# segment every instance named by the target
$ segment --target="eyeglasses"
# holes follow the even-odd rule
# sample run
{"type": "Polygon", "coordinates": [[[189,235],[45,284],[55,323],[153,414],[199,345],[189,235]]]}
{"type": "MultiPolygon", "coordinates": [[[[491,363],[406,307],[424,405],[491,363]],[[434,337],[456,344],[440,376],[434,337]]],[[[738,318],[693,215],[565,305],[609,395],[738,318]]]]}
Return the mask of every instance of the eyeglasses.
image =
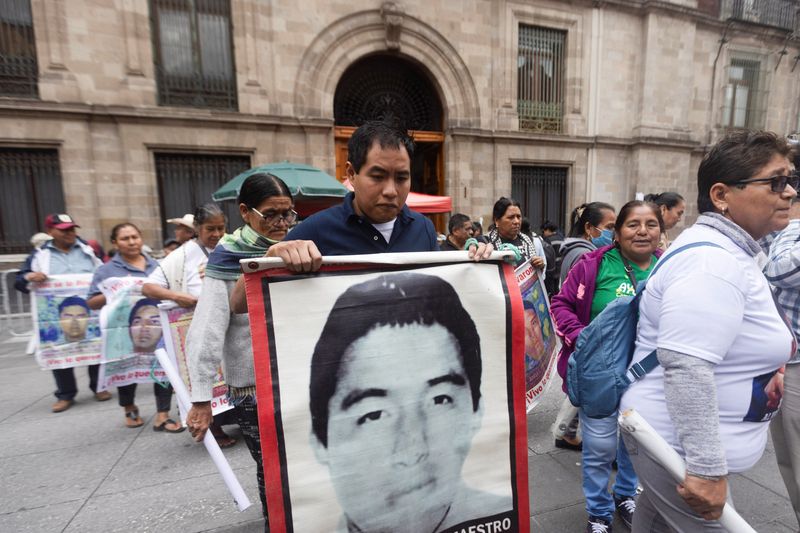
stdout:
{"type": "Polygon", "coordinates": [[[736,185],[746,185],[751,183],[770,182],[771,191],[775,193],[783,193],[788,183],[795,191],[800,191],[800,175],[796,174],[791,175],[767,177],[768,178],[755,178],[739,181],[733,184],[736,185]]]}
{"type": "Polygon", "coordinates": [[[297,219],[298,213],[291,209],[282,212],[272,211],[268,211],[264,214],[253,208],[250,209],[263,220],[266,225],[277,226],[281,221],[285,221],[289,225],[293,224],[297,219]]]}

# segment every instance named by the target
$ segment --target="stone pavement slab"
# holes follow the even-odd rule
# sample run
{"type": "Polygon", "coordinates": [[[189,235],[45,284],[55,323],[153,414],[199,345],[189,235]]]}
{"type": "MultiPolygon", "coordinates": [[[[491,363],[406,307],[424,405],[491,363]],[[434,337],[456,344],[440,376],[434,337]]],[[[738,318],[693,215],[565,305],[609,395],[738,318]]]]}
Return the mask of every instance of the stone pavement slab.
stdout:
{"type": "MultiPolygon", "coordinates": [[[[224,452],[254,506],[239,513],[202,445],[193,442],[187,432],[176,435],[152,432],[154,401],[151,385],[140,385],[136,399],[146,425],[133,430],[125,427],[115,390],[113,400],[100,403],[93,401],[85,369],[76,370],[80,389],[76,405],[64,413],[51,413],[53,383],[51,373],[40,371],[32,357],[24,355],[25,342],[5,342],[0,333],[0,532],[26,533],[77,532],[176,532],[253,533],[263,531],[253,462],[243,441],[224,452]]],[[[555,449],[550,428],[563,398],[558,377],[528,418],[528,443],[532,532],[539,533],[584,531],[586,520],[580,478],[581,453],[555,449]]],[[[743,475],[732,476],[731,483],[735,504],[744,517],[760,532],[784,533],[798,530],[770,447],[755,468],[743,475]]],[[[228,433],[241,437],[236,427],[228,426],[228,433]]],[[[615,531],[625,532],[627,528],[616,522],[615,531]]]]}

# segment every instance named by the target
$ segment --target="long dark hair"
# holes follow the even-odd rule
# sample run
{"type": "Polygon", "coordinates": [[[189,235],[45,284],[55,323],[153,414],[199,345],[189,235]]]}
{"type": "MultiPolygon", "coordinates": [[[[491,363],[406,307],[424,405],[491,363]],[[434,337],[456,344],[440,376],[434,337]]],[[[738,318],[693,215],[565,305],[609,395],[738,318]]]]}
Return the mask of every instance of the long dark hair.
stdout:
{"type": "Polygon", "coordinates": [[[576,238],[583,238],[585,231],[585,226],[587,222],[591,226],[597,227],[600,224],[604,217],[603,211],[607,211],[615,212],[614,207],[609,204],[602,202],[592,202],[582,204],[573,210],[570,217],[570,231],[569,236],[576,238]]]}

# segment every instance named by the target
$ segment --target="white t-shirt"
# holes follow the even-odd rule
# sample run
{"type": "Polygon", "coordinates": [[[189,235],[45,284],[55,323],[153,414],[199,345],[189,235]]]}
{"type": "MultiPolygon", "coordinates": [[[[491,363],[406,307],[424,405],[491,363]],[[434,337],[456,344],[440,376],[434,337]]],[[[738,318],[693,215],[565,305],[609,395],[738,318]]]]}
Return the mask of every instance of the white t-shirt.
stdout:
{"type": "Polygon", "coordinates": [[[380,232],[383,236],[386,242],[389,243],[393,230],[395,224],[396,218],[388,222],[379,224],[373,223],[373,227],[380,232]]]}
{"type": "MultiPolygon", "coordinates": [[[[793,353],[793,335],[778,311],[767,282],[756,261],[726,236],[708,226],[696,225],[684,231],[661,260],[686,243],[708,240],[725,248],[699,247],[683,251],[668,262],[649,280],[641,301],[637,341],[633,361],[639,361],[657,347],[689,354],[713,363],[719,410],[720,435],[730,472],[741,472],[753,466],[762,455],[767,439],[768,422],[776,412],[778,400],[768,398],[765,391],[776,370],[786,363],[793,353]]],[[[663,387],[663,368],[658,366],[641,380],[633,384],[623,396],[620,409],[635,408],[679,453],[683,454],[666,406],[663,387]]]]}
{"type": "Polygon", "coordinates": [[[208,256],[204,251],[201,244],[194,239],[192,239],[166,257],[161,263],[159,268],[154,269],[145,282],[152,283],[177,292],[183,292],[180,287],[170,286],[165,273],[172,271],[180,265],[173,264],[177,261],[183,262],[183,276],[185,291],[192,296],[199,297],[202,287],[202,278],[200,274],[208,261],[208,256]]]}

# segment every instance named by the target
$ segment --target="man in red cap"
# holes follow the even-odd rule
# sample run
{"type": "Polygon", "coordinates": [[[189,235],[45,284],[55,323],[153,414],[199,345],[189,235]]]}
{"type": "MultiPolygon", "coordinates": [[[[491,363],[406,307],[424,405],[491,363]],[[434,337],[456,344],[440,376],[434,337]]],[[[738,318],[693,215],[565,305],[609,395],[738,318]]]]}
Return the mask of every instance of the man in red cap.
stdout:
{"type": "MultiPolygon", "coordinates": [[[[46,281],[49,275],[91,273],[103,263],[96,257],[93,249],[85,242],[78,238],[76,230],[79,227],[68,214],[49,214],[44,223],[47,233],[53,238],[33,251],[26,261],[25,265],[16,276],[15,287],[22,292],[28,293],[31,286],[46,281]]],[[[77,385],[73,368],[52,370],[57,387],[55,394],[57,400],[52,407],[52,412],[62,412],[71,407],[77,392],[77,385]]],[[[97,401],[106,401],[112,397],[108,391],[96,392],[99,365],[89,365],[88,370],[91,388],[97,401]]]]}

